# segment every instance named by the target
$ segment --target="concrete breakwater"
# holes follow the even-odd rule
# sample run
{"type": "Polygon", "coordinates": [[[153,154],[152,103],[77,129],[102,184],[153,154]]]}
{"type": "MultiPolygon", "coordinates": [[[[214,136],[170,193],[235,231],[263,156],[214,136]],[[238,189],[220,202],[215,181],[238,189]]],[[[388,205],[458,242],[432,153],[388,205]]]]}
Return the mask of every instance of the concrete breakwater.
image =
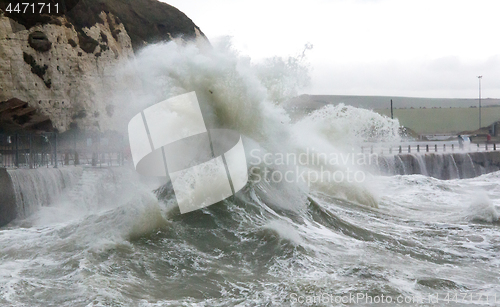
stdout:
{"type": "Polygon", "coordinates": [[[0,227],[5,225],[17,218],[25,218],[32,214],[41,206],[49,206],[65,189],[74,185],[82,173],[82,168],[78,167],[56,169],[52,168],[26,169],[14,169],[12,170],[0,169],[0,227]]]}
{"type": "Polygon", "coordinates": [[[0,227],[4,226],[16,219],[23,219],[28,218],[37,212],[43,207],[61,206],[74,211],[85,210],[90,211],[97,210],[106,204],[113,203],[115,194],[124,192],[123,183],[135,183],[138,178],[134,177],[129,167],[71,167],[26,169],[10,169],[0,168],[0,227]]]}
{"type": "MultiPolygon", "coordinates": [[[[91,184],[91,190],[101,188],[108,182],[112,187],[105,193],[96,193],[100,194],[113,193],[115,189],[114,183],[124,170],[123,168],[99,168],[66,167],[62,168],[15,169],[9,170],[0,167],[0,227],[5,225],[17,218],[27,218],[41,207],[52,205],[64,191],[71,188],[79,192],[83,198],[87,190],[80,185],[91,184]]],[[[491,152],[431,153],[420,153],[377,156],[377,164],[372,164],[375,173],[383,175],[403,175],[420,174],[440,179],[454,179],[471,178],[500,170],[500,151],[489,151],[491,152]]]]}
{"type": "Polygon", "coordinates": [[[451,179],[462,179],[475,177],[500,170],[500,151],[490,151],[488,152],[437,153],[429,153],[399,154],[391,156],[378,156],[378,163],[376,171],[384,175],[401,175],[420,174],[446,180],[451,179]]]}

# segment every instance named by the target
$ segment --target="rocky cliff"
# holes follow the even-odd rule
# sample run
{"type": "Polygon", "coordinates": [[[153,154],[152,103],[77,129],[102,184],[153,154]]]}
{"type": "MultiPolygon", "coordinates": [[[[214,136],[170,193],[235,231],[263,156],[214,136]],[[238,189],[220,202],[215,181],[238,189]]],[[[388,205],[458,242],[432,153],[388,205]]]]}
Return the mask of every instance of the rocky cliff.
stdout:
{"type": "Polygon", "coordinates": [[[147,44],[176,38],[191,39],[198,37],[205,39],[203,34],[195,24],[184,14],[170,5],[153,0],[76,0],[63,12],[48,14],[29,14],[9,13],[0,5],[0,103],[0,109],[14,98],[25,102],[37,119],[49,116],[54,128],[61,133],[73,127],[94,130],[107,130],[106,124],[118,107],[102,99],[111,95],[110,90],[116,81],[114,69],[118,64],[133,58],[136,51],[147,44]]]}

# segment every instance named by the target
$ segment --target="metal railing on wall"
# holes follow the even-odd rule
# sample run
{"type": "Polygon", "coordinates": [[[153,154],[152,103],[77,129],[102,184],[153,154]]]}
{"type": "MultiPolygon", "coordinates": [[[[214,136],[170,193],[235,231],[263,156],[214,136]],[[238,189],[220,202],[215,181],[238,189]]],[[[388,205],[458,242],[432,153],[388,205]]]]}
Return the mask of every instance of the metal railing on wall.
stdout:
{"type": "Polygon", "coordinates": [[[480,152],[500,150],[500,144],[493,143],[473,144],[461,145],[452,143],[450,144],[417,144],[399,145],[395,146],[380,144],[381,145],[361,146],[360,150],[361,153],[392,154],[421,153],[442,153],[465,152],[472,152],[476,151],[480,152]]]}
{"type": "Polygon", "coordinates": [[[81,165],[98,167],[123,165],[126,158],[122,137],[103,137],[94,133],[89,133],[67,134],[62,137],[56,133],[43,133],[41,134],[0,134],[0,167],[9,168],[22,168],[61,167],[73,165],[81,165]]]}

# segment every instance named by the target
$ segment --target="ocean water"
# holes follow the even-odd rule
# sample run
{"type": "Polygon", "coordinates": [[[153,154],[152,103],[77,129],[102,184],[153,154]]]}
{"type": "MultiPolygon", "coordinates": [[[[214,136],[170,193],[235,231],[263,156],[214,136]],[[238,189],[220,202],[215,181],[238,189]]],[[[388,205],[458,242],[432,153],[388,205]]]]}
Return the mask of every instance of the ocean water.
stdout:
{"type": "MultiPolygon", "coordinates": [[[[61,179],[68,184],[57,189],[57,197],[47,197],[41,189],[22,207],[28,213],[0,230],[0,306],[273,306],[392,305],[425,306],[500,305],[500,171],[468,179],[440,180],[421,175],[380,176],[369,172],[369,163],[350,154],[352,148],[364,142],[398,142],[398,122],[366,110],[343,106],[327,107],[293,122],[277,102],[293,94],[304,78],[301,59],[274,59],[260,64],[240,56],[223,43],[210,48],[187,44],[170,43],[146,47],[132,64],[121,67],[118,75],[123,77],[123,88],[112,89],[110,98],[121,102],[123,112],[115,121],[116,129],[123,129],[131,115],[165,97],[195,90],[204,104],[207,125],[237,130],[244,136],[248,163],[252,167],[250,183],[234,196],[207,208],[181,215],[169,184],[161,179],[140,177],[130,166],[119,168],[76,168],[61,179]],[[323,174],[338,174],[332,178],[323,174]]],[[[10,171],[19,190],[27,189],[42,176],[55,176],[51,173],[34,176],[10,171]]]]}

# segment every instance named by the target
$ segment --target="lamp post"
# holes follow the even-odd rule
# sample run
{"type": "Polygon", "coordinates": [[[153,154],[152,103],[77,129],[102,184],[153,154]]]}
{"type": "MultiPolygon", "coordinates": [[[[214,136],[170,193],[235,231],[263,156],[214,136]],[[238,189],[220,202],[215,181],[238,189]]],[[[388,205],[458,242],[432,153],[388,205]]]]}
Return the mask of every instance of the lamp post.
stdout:
{"type": "Polygon", "coordinates": [[[391,119],[393,119],[393,103],[392,98],[390,102],[391,104],[391,119]]]}
{"type": "Polygon", "coordinates": [[[481,82],[482,76],[477,76],[479,81],[479,129],[481,129],[481,82]]]}

